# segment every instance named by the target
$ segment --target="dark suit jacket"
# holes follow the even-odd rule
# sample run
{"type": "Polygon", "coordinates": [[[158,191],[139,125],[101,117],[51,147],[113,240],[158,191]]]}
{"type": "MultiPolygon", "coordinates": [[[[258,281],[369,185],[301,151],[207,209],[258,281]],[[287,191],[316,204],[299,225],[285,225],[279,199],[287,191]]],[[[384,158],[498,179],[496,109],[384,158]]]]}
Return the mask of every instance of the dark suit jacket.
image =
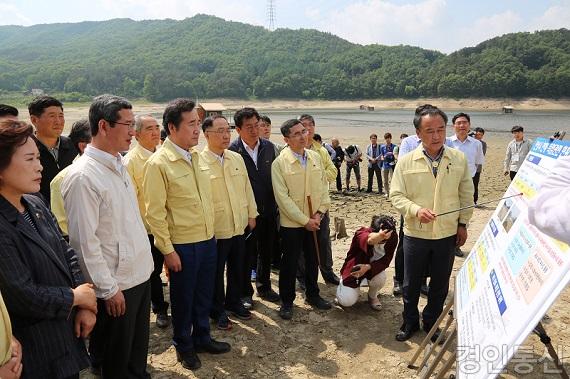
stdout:
{"type": "Polygon", "coordinates": [[[58,153],[58,160],[56,161],[54,157],[44,145],[35,138],[36,144],[40,153],[40,160],[43,167],[41,184],[40,185],[40,192],[44,198],[49,209],[50,206],[50,184],[53,179],[61,170],[70,165],[78,154],[77,150],[70,139],[64,136],[60,136],[60,143],[58,153]]]}
{"type": "Polygon", "coordinates": [[[73,296],[71,289],[84,282],[78,261],[74,251],[62,237],[52,215],[40,199],[31,195],[24,195],[23,201],[38,230],[37,232],[24,218],[4,197],[0,195],[0,286],[12,323],[14,336],[21,342],[23,349],[23,378],[65,378],[77,373],[89,364],[84,342],[74,336],[73,327],[75,312],[72,312],[73,296]]]}
{"type": "Polygon", "coordinates": [[[276,156],[274,145],[269,140],[260,139],[260,143],[258,153],[257,167],[245,148],[242,140],[238,136],[238,139],[234,140],[229,147],[229,150],[234,151],[240,154],[244,160],[250,181],[253,190],[258,212],[263,218],[275,218],[277,214],[277,206],[273,192],[271,177],[271,166],[276,156]]]}

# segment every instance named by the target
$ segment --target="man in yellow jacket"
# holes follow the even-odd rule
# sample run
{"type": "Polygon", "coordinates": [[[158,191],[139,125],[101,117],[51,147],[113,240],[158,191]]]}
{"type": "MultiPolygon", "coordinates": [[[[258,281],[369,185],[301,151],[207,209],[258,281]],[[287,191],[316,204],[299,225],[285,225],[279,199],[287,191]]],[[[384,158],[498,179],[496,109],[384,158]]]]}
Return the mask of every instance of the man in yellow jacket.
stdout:
{"type": "Polygon", "coordinates": [[[144,166],[149,158],[156,150],[160,143],[160,127],[156,119],[151,115],[137,115],[135,118],[135,137],[137,141],[136,146],[127,153],[123,161],[132,180],[135,188],[139,208],[143,221],[151,246],[154,268],[150,278],[151,294],[151,304],[152,312],[156,314],[156,325],[160,328],[167,328],[170,324],[170,319],[167,312],[169,304],[164,300],[164,296],[161,275],[163,268],[164,260],[164,256],[154,244],[154,238],[146,221],[145,216],[146,211],[145,209],[143,185],[144,170],[144,166]]]}
{"type": "Polygon", "coordinates": [[[243,293],[242,280],[245,262],[245,239],[244,232],[251,233],[256,225],[257,209],[253,192],[246,167],[241,155],[227,149],[230,143],[231,130],[225,116],[213,116],[205,119],[202,124],[202,129],[206,139],[207,145],[200,155],[201,159],[210,169],[210,177],[214,207],[214,233],[218,250],[214,295],[212,309],[210,315],[217,323],[218,329],[227,330],[231,328],[231,324],[227,316],[226,310],[236,317],[246,320],[251,318],[251,313],[244,306],[240,299],[243,293]],[[227,261],[227,291],[224,291],[224,273],[227,261]]]}
{"type": "MultiPolygon", "coordinates": [[[[396,336],[397,341],[406,341],[419,329],[419,320],[418,303],[423,276],[429,266],[431,278],[427,304],[422,313],[424,331],[429,331],[441,313],[448,292],[449,280],[453,266],[455,248],[463,245],[467,237],[467,225],[472,215],[472,208],[439,216],[439,214],[455,210],[473,204],[473,184],[465,156],[462,152],[445,146],[447,115],[437,107],[426,105],[417,110],[414,119],[414,125],[421,144],[414,150],[399,160],[393,176],[390,194],[391,203],[405,217],[404,230],[404,274],[403,295],[404,301],[403,324],[396,336]]],[[[437,339],[439,332],[432,339],[437,339]]]]}
{"type": "MultiPolygon", "coordinates": [[[[321,229],[319,242],[320,264],[320,271],[322,276],[326,283],[337,285],[339,284],[339,278],[334,272],[333,267],[332,252],[332,248],[330,236],[330,214],[327,210],[323,216],[321,221],[320,228],[321,229]]],[[[302,114],[299,119],[308,132],[307,145],[307,149],[317,152],[320,156],[323,169],[327,179],[325,188],[329,191],[329,183],[336,181],[337,170],[327,150],[318,142],[313,139],[315,135],[315,120],[310,114],[302,114]]]]}
{"type": "Polygon", "coordinates": [[[318,153],[305,149],[307,142],[307,130],[300,121],[293,119],[282,123],[281,132],[285,141],[288,145],[275,160],[272,165],[272,184],[280,215],[281,235],[284,253],[282,258],[279,279],[279,290],[282,303],[279,314],[282,319],[291,319],[293,314],[293,302],[295,298],[295,283],[297,264],[300,255],[302,251],[305,259],[305,268],[306,302],[316,308],[325,310],[331,308],[331,304],[320,297],[317,282],[318,272],[317,251],[313,238],[313,232],[319,235],[321,218],[327,211],[330,205],[330,199],[326,183],[327,179],[318,153]]]}
{"type": "Polygon", "coordinates": [[[178,361],[182,362],[183,367],[193,370],[202,366],[196,353],[205,352],[216,354],[228,352],[231,348],[228,343],[215,341],[210,334],[209,316],[213,295],[217,257],[216,244],[214,236],[214,212],[210,180],[210,169],[200,159],[198,151],[192,148],[198,144],[200,129],[199,119],[194,102],[188,99],[175,99],[168,104],[163,115],[163,126],[168,136],[161,148],[149,158],[145,166],[143,186],[146,214],[146,220],[155,239],[155,244],[164,256],[165,262],[170,272],[170,291],[173,331],[173,343],[176,349],[178,361]]]}

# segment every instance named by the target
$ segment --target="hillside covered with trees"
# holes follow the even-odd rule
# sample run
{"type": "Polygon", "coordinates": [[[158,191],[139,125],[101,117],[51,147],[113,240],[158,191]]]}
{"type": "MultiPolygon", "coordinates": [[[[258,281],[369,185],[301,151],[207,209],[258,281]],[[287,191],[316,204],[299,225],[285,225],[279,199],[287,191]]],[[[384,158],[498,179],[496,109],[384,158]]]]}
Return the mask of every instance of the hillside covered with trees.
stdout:
{"type": "Polygon", "coordinates": [[[272,32],[261,27],[227,21],[211,16],[199,15],[182,21],[168,20],[133,21],[129,19],[118,19],[107,21],[27,26],[0,26],[0,92],[22,92],[37,88],[49,92],[64,92],[79,98],[107,92],[154,101],[162,101],[181,96],[187,97],[347,99],[409,97],[543,97],[554,98],[570,96],[570,31],[566,29],[505,35],[447,55],[434,51],[408,46],[357,45],[330,34],[308,29],[297,30],[281,29],[272,32]]]}

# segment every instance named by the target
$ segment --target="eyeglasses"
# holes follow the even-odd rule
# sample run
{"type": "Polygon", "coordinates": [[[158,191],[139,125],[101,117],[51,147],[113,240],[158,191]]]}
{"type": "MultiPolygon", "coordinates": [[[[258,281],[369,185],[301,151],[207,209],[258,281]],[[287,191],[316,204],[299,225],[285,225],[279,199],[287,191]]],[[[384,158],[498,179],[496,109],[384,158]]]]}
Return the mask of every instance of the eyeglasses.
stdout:
{"type": "Polygon", "coordinates": [[[303,131],[294,133],[289,136],[289,138],[295,138],[308,135],[308,130],[304,129],[303,131]]]}
{"type": "Polygon", "coordinates": [[[115,124],[127,126],[130,128],[135,128],[135,124],[134,122],[130,123],[122,123],[122,122],[106,120],[108,122],[112,124],[115,124]]]}
{"type": "Polygon", "coordinates": [[[226,134],[231,135],[231,129],[227,128],[227,129],[210,130],[206,130],[206,132],[213,133],[220,135],[226,134]]]}

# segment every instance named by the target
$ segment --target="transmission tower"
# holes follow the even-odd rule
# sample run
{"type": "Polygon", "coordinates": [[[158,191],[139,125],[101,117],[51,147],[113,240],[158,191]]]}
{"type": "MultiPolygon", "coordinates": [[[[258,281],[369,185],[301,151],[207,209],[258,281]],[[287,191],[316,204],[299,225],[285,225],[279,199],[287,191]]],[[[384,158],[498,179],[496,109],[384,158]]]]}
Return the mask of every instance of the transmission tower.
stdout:
{"type": "Polygon", "coordinates": [[[268,0],[267,3],[267,10],[269,27],[267,28],[272,32],[275,28],[275,0],[268,0]]]}

